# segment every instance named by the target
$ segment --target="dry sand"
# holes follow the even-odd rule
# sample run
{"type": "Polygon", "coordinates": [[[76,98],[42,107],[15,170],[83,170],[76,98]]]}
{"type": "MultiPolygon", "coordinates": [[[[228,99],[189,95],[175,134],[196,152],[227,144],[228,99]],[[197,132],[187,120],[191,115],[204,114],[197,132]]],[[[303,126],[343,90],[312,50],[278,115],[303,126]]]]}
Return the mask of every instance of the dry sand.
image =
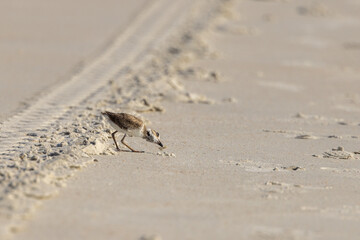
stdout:
{"type": "Polygon", "coordinates": [[[0,12],[1,16],[0,27],[0,53],[1,76],[0,81],[0,121],[12,115],[22,106],[29,106],[35,99],[54,88],[55,83],[61,84],[69,79],[73,74],[79,70],[109,44],[109,40],[115,34],[124,30],[144,6],[146,0],[136,1],[127,1],[107,0],[106,2],[98,0],[84,1],[71,1],[67,0],[53,2],[17,0],[17,1],[6,0],[1,2],[0,12]]]}
{"type": "MultiPolygon", "coordinates": [[[[359,196],[360,124],[359,68],[357,62],[359,54],[359,4],[355,1],[265,1],[245,0],[229,2],[208,2],[206,7],[198,3],[179,1],[175,13],[161,0],[146,12],[151,21],[144,36],[160,35],[165,41],[150,41],[149,47],[137,53],[130,49],[128,60],[123,71],[113,71],[107,59],[121,49],[126,39],[108,50],[91,67],[102,74],[95,92],[84,100],[70,100],[83,106],[72,106],[59,120],[52,122],[52,130],[44,133],[43,141],[35,129],[24,141],[29,145],[40,142],[32,148],[22,147],[6,155],[10,160],[15,154],[23,153],[11,169],[25,169],[26,175],[5,169],[10,175],[5,184],[22,181],[23,187],[8,187],[13,193],[7,201],[3,191],[2,203],[9,207],[6,212],[11,220],[14,239],[270,239],[358,239],[360,214],[359,196]],[[150,125],[159,132],[167,148],[159,156],[157,147],[140,139],[127,139],[132,147],[147,151],[143,154],[113,151],[114,147],[108,131],[109,127],[98,113],[103,109],[131,112],[151,121],[150,125]],[[180,19],[178,25],[159,24],[173,18],[180,19]],[[160,18],[155,9],[166,10],[169,14],[160,18]],[[32,177],[31,168],[41,172],[43,176],[32,177]],[[39,182],[50,189],[35,190],[39,182]],[[25,215],[32,218],[24,223],[19,220],[25,215]],[[46,201],[40,200],[53,196],[54,191],[59,195],[46,201]],[[75,175],[66,181],[62,180],[69,175],[75,175]],[[30,161],[35,155],[39,161],[30,161]],[[45,170],[40,166],[51,166],[45,170]],[[190,13],[179,15],[182,11],[190,13]]],[[[76,81],[70,82],[69,86],[81,81],[85,75],[79,73],[76,81]]],[[[133,45],[140,48],[148,42],[140,42],[133,45]]],[[[133,31],[138,32],[136,24],[133,31]]],[[[149,22],[145,16],[143,22],[149,22]]]]}

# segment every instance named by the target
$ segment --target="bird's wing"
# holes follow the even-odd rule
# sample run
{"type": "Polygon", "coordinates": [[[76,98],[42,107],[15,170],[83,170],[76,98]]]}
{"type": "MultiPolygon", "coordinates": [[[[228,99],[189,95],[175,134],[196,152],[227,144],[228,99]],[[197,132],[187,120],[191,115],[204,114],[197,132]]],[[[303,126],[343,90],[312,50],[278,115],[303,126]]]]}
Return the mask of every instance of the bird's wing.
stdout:
{"type": "Polygon", "coordinates": [[[124,113],[112,113],[108,112],[107,114],[109,117],[111,121],[112,121],[121,128],[127,130],[129,130],[139,128],[143,125],[143,121],[140,119],[132,115],[124,113]]]}

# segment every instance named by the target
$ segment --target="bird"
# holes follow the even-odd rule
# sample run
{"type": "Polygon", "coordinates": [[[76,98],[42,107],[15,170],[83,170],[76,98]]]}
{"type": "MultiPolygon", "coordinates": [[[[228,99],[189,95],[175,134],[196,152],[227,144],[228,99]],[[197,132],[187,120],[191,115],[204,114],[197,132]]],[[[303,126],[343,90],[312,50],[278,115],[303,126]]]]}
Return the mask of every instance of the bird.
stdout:
{"type": "Polygon", "coordinates": [[[137,151],[132,148],[124,142],[126,136],[133,137],[140,137],[146,140],[146,141],[154,143],[158,145],[162,148],[165,148],[160,140],[160,134],[154,130],[147,128],[142,120],[130,114],[124,113],[116,113],[105,111],[106,112],[101,112],[103,116],[107,119],[111,126],[116,130],[111,134],[116,146],[117,151],[121,151],[119,147],[115,138],[115,133],[120,132],[124,133],[123,137],[120,142],[133,152],[142,153],[145,151],[137,151]]]}

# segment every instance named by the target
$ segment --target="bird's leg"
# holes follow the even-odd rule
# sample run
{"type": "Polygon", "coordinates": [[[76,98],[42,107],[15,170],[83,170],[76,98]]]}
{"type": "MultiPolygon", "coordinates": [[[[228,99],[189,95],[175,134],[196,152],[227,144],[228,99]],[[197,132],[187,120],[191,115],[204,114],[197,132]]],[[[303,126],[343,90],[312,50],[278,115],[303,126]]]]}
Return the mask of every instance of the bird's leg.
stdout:
{"type": "Polygon", "coordinates": [[[120,151],[120,149],[117,144],[115,137],[115,134],[118,132],[116,131],[112,133],[112,137],[115,143],[116,147],[117,150],[120,151]]]}
{"type": "Polygon", "coordinates": [[[142,153],[145,151],[137,151],[133,149],[124,142],[124,140],[126,136],[126,134],[125,134],[122,139],[121,142],[123,144],[133,152],[142,153]]]}

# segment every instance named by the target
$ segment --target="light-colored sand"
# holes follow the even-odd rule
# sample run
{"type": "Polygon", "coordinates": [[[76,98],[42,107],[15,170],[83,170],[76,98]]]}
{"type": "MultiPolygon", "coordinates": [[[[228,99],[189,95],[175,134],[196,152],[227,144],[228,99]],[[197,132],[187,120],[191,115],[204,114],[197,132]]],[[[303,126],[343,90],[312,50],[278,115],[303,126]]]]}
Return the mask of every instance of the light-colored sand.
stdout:
{"type": "MultiPolygon", "coordinates": [[[[105,154],[113,156],[116,152],[107,142],[109,131],[100,115],[100,110],[120,108],[124,111],[141,113],[164,110],[158,102],[162,99],[172,99],[176,101],[211,103],[206,97],[187,91],[175,78],[183,76],[177,69],[184,60],[208,54],[207,48],[197,35],[208,23],[221,4],[216,1],[204,2],[179,1],[169,6],[167,0],[153,1],[138,14],[125,31],[121,32],[102,53],[68,81],[42,97],[26,109],[8,119],[1,125],[0,140],[0,173],[2,177],[0,188],[1,203],[0,208],[0,235],[16,231],[25,216],[34,211],[41,200],[49,198],[57,194],[59,187],[65,185],[63,180],[74,174],[75,170],[83,167],[92,159],[91,155],[105,154]],[[205,5],[207,10],[197,14],[205,5]]],[[[218,77],[215,73],[202,72],[207,76],[218,77]]],[[[172,152],[163,155],[175,156],[172,152]]]]}
{"type": "Polygon", "coordinates": [[[1,76],[0,81],[0,121],[12,115],[19,108],[31,104],[31,100],[50,90],[53,84],[67,81],[72,74],[82,68],[86,61],[92,59],[109,43],[109,39],[126,28],[129,24],[145,5],[146,1],[121,1],[109,0],[105,2],[97,0],[83,1],[72,1],[66,0],[58,2],[45,2],[40,0],[30,1],[23,0],[15,1],[10,0],[1,2],[0,13],[1,17],[0,26],[0,53],[1,76]]]}
{"type": "MultiPolygon", "coordinates": [[[[58,196],[44,202],[38,211],[31,215],[31,220],[19,230],[14,239],[251,239],[356,239],[359,234],[360,207],[358,199],[360,121],[357,114],[360,110],[358,48],[360,18],[357,14],[360,6],[356,0],[343,2],[335,1],[266,1],[246,0],[234,3],[233,10],[222,8],[222,13],[209,26],[211,31],[197,38],[196,33],[181,35],[185,39],[189,36],[195,37],[188,45],[173,39],[167,53],[160,46],[150,64],[130,64],[133,70],[112,81],[98,94],[105,99],[86,100],[86,105],[96,109],[73,108],[75,113],[86,113],[77,117],[78,126],[92,127],[100,132],[83,132],[91,137],[99,136],[100,142],[88,146],[104,146],[103,155],[93,156],[96,160],[70,178],[58,196]],[[112,153],[112,139],[106,139],[102,119],[94,116],[98,109],[125,109],[141,113],[161,135],[169,153],[174,153],[176,157],[159,156],[157,147],[140,139],[127,139],[133,148],[146,150],[146,154],[112,153]],[[205,39],[211,48],[204,45],[201,39],[205,39]],[[161,114],[155,109],[165,109],[161,114]]],[[[69,138],[83,139],[69,127],[71,133],[69,138]]],[[[197,14],[203,20],[206,15],[197,14]]]]}

